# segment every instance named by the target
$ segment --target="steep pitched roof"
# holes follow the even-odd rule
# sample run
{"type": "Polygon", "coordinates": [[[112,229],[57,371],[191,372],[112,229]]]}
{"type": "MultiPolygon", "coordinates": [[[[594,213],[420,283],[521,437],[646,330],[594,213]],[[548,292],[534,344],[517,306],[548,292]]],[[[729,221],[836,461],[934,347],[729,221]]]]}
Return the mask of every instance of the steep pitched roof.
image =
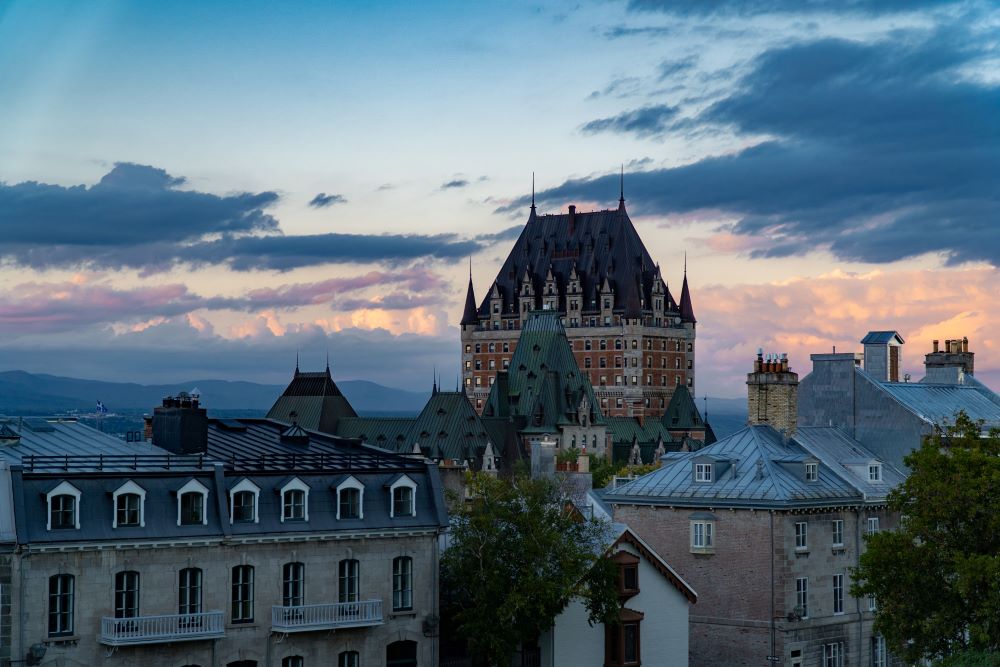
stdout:
{"type": "Polygon", "coordinates": [[[535,311],[528,314],[507,373],[499,373],[487,399],[483,414],[488,417],[520,416],[527,418],[526,431],[549,430],[556,425],[572,423],[576,420],[579,406],[585,402],[590,410],[589,417],[592,423],[603,423],[604,419],[589,381],[580,371],[568,341],[557,311],[535,311]]]}
{"type": "Polygon", "coordinates": [[[461,392],[450,392],[438,391],[432,395],[412,426],[407,436],[408,445],[418,444],[423,455],[432,459],[477,460],[491,439],[480,417],[472,407],[467,397],[461,392]]]}
{"type": "Polygon", "coordinates": [[[706,425],[686,385],[681,384],[676,386],[670,401],[660,421],[667,428],[673,430],[705,430],[706,425]]]}
{"type": "Polygon", "coordinates": [[[679,306],[682,321],[696,323],[697,321],[693,311],[693,307],[688,285],[687,275],[685,269],[679,306]]]}
{"type": "Polygon", "coordinates": [[[465,304],[462,319],[460,323],[462,325],[474,324],[478,323],[478,317],[472,278],[470,273],[465,304]]]}
{"type": "MultiPolygon", "coordinates": [[[[580,283],[583,311],[599,309],[598,294],[606,279],[614,292],[614,309],[628,317],[640,317],[643,310],[650,310],[651,288],[659,270],[649,254],[631,221],[622,202],[616,210],[538,215],[532,210],[525,226],[497,275],[495,286],[507,304],[515,304],[525,277],[529,280],[536,296],[535,307],[541,306],[542,289],[549,274],[555,280],[560,296],[559,308],[565,310],[565,289],[574,271],[580,283]]],[[[480,318],[490,317],[488,293],[477,310],[480,318]]],[[[677,307],[665,285],[665,309],[676,311],[677,307]]]]}
{"type": "Polygon", "coordinates": [[[335,433],[338,419],[357,416],[356,412],[334,383],[328,366],[323,372],[300,372],[297,367],[291,382],[267,413],[266,418],[290,424],[296,420],[304,429],[321,431],[327,433],[335,433]],[[296,413],[295,420],[291,416],[292,411],[296,413]]]}

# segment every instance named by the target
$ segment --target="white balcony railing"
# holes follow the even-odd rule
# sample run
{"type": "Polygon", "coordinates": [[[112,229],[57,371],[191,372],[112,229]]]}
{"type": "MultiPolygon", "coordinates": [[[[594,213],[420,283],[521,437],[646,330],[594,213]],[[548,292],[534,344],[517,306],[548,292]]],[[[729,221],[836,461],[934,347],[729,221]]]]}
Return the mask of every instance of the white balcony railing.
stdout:
{"type": "Polygon", "coordinates": [[[318,604],[297,606],[272,606],[272,631],[287,633],[329,629],[381,625],[383,621],[382,610],[382,600],[375,599],[355,602],[318,604]]]}
{"type": "Polygon", "coordinates": [[[222,610],[203,613],[116,618],[104,617],[101,623],[101,644],[113,646],[122,646],[196,640],[223,637],[225,630],[222,610]]]}

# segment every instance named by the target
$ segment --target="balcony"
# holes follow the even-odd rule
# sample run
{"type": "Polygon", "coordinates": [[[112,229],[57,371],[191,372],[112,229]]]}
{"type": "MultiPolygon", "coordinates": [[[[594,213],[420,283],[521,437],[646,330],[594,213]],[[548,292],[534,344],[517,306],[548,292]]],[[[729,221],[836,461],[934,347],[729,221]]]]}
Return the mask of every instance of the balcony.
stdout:
{"type": "Polygon", "coordinates": [[[151,616],[140,616],[128,618],[102,618],[100,643],[110,646],[125,646],[211,639],[224,636],[224,626],[223,611],[215,611],[203,613],[151,616]]]}
{"type": "Polygon", "coordinates": [[[382,608],[382,599],[343,603],[332,603],[296,606],[272,606],[272,631],[287,633],[381,625],[383,621],[382,608]]]}

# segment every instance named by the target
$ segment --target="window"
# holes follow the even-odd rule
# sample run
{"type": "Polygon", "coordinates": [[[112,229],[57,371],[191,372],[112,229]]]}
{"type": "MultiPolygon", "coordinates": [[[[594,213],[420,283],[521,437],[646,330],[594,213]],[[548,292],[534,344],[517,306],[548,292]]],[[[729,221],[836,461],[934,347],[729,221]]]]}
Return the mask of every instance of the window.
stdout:
{"type": "Polygon", "coordinates": [[[599,342],[599,349],[602,350],[607,350],[607,340],[602,338],[599,342]]]}
{"type": "Polygon", "coordinates": [[[359,519],[363,518],[363,485],[355,478],[351,475],[337,487],[338,502],[337,515],[337,520],[348,519],[359,519]]]}
{"type": "Polygon", "coordinates": [[[615,351],[616,350],[621,350],[622,348],[622,343],[621,339],[615,339],[614,344],[615,351]]]}
{"type": "Polygon", "coordinates": [[[230,489],[230,517],[231,523],[258,523],[258,514],[257,507],[260,488],[248,479],[244,478],[230,489]]]}
{"type": "Polygon", "coordinates": [[[809,482],[818,480],[818,463],[805,463],[805,481],[809,482]]]}
{"type": "Polygon", "coordinates": [[[877,611],[877,604],[876,599],[874,595],[869,594],[867,597],[868,599],[868,609],[871,613],[877,611]]]}
{"type": "Polygon", "coordinates": [[[344,651],[339,654],[338,659],[338,667],[359,667],[360,663],[358,651],[344,651]]]}
{"type": "Polygon", "coordinates": [[[390,517],[410,517],[415,516],[415,495],[416,485],[407,475],[403,475],[390,486],[391,498],[390,517]]]}
{"type": "Polygon", "coordinates": [[[113,528],[126,527],[144,527],[144,510],[145,490],[134,482],[130,480],[119,487],[113,494],[115,509],[115,514],[113,518],[113,528]]]}
{"type": "Polygon", "coordinates": [[[877,634],[872,637],[871,642],[872,667],[887,667],[887,654],[885,640],[883,636],[877,634]]]}
{"type": "Polygon", "coordinates": [[[178,613],[182,615],[199,614],[202,609],[202,570],[197,568],[185,568],[180,571],[179,576],[179,598],[178,613]]]}
{"type": "Polygon", "coordinates": [[[139,573],[135,571],[122,571],[115,574],[115,587],[114,610],[115,618],[133,618],[138,616],[139,602],[139,573]]]}
{"type": "Polygon", "coordinates": [[[471,353],[471,348],[470,344],[465,344],[464,349],[466,354],[471,353]]]}
{"type": "Polygon", "coordinates": [[[832,520],[832,548],[840,548],[844,546],[843,537],[843,520],[832,520]]]}
{"type": "Polygon", "coordinates": [[[822,667],[843,667],[842,654],[842,643],[837,642],[823,645],[823,656],[822,667]]]}
{"type": "Polygon", "coordinates": [[[304,667],[304,658],[301,656],[287,656],[282,659],[281,667],[304,667]]]}
{"type": "Polygon", "coordinates": [[[584,348],[587,352],[588,351],[592,350],[592,341],[589,339],[585,339],[584,344],[584,348]]]}
{"type": "Polygon", "coordinates": [[[253,608],[254,584],[254,567],[247,565],[240,565],[232,568],[231,622],[236,623],[243,623],[252,622],[254,617],[253,608]]]}
{"type": "Polygon", "coordinates": [[[796,578],[796,613],[802,618],[808,618],[808,579],[805,577],[796,578]]]}
{"type": "Polygon", "coordinates": [[[340,560],[339,567],[339,602],[357,602],[359,599],[359,561],[352,559],[340,560]]]}
{"type": "Polygon", "coordinates": [[[282,605],[286,607],[292,607],[304,605],[304,564],[300,562],[286,563],[283,567],[282,590],[282,605]]]}
{"type": "Polygon", "coordinates": [[[74,600],[75,578],[68,574],[60,574],[49,577],[48,633],[50,637],[72,635],[74,630],[74,600]]]}
{"type": "Polygon", "coordinates": [[[207,524],[207,518],[205,510],[208,492],[207,488],[196,479],[192,479],[178,490],[178,525],[188,525],[207,524]]]}
{"type": "Polygon", "coordinates": [[[711,482],[713,475],[712,464],[708,463],[695,463],[695,482],[711,482]]]}
{"type": "Polygon", "coordinates": [[[801,656],[802,652],[801,649],[795,649],[790,652],[791,663],[791,667],[802,667],[801,656]]]}
{"type": "Polygon", "coordinates": [[[795,546],[796,550],[804,550],[808,549],[807,536],[807,532],[808,526],[806,522],[795,522],[795,546]]]}
{"type": "Polygon", "coordinates": [[[640,624],[638,620],[628,620],[616,626],[606,626],[605,652],[606,650],[605,663],[606,667],[621,667],[640,664],[640,624]]]}
{"type": "Polygon", "coordinates": [[[879,532],[879,517],[869,517],[867,520],[867,535],[873,535],[879,532]]]}
{"type": "Polygon", "coordinates": [[[833,614],[844,614],[844,574],[837,574],[833,576],[833,614]]]}
{"type": "Polygon", "coordinates": [[[869,480],[873,482],[879,482],[882,480],[881,465],[882,464],[876,463],[869,465],[869,480]]]}
{"type": "Polygon", "coordinates": [[[282,504],[282,522],[287,521],[308,521],[309,517],[308,512],[308,501],[309,487],[298,478],[294,478],[281,488],[282,504]]]}
{"type": "Polygon", "coordinates": [[[51,491],[46,494],[48,509],[48,530],[67,529],[80,529],[79,514],[79,507],[81,492],[70,483],[63,481],[51,491]]]}
{"type": "Polygon", "coordinates": [[[475,345],[475,353],[477,353],[477,354],[481,352],[481,344],[477,343],[475,345]]]}
{"type": "Polygon", "coordinates": [[[691,548],[693,552],[702,551],[710,551],[714,549],[714,522],[710,521],[691,521],[691,548]]]}
{"type": "Polygon", "coordinates": [[[405,610],[409,610],[413,608],[412,596],[413,580],[413,571],[412,558],[408,557],[396,557],[393,562],[393,611],[405,610]]]}

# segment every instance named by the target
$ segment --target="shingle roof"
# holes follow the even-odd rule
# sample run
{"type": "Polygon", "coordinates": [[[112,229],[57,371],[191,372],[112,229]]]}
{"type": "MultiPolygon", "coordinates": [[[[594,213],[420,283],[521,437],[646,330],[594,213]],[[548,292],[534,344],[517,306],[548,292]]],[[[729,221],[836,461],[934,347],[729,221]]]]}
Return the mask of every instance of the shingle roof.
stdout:
{"type": "Polygon", "coordinates": [[[859,451],[876,458],[858,443],[832,428],[813,428],[799,440],[797,436],[787,441],[769,425],[751,425],[699,451],[664,455],[659,469],[606,493],[604,498],[608,502],[666,504],[688,506],[711,505],[761,507],[829,506],[843,503],[882,500],[893,479],[890,475],[877,498],[868,493],[861,482],[847,475],[845,466],[837,461],[855,456],[859,451]],[[713,482],[695,482],[692,464],[697,461],[715,463],[713,482]],[[813,458],[823,461],[816,481],[807,482],[804,478],[804,461],[813,458]]]}

